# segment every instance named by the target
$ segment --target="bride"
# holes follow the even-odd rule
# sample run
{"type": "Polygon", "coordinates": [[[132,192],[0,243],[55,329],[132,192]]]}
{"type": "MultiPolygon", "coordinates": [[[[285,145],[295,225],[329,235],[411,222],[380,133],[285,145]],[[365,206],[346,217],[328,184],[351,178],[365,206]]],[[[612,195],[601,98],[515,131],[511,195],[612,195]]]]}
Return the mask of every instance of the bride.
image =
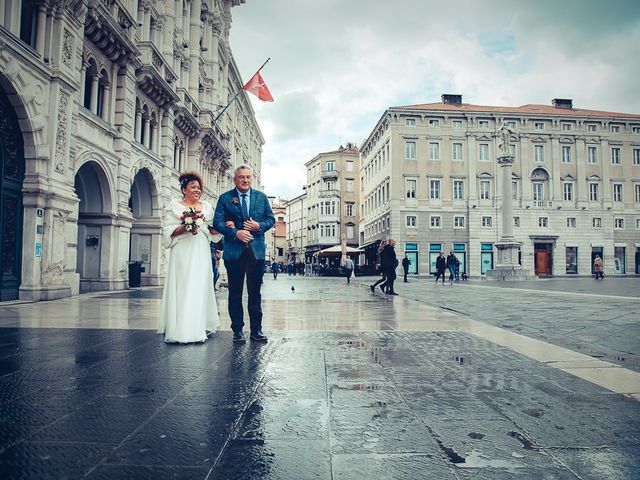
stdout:
{"type": "Polygon", "coordinates": [[[183,200],[171,200],[167,209],[164,223],[163,234],[165,246],[170,249],[168,270],[163,293],[158,333],[165,335],[165,343],[181,343],[204,342],[209,334],[219,326],[219,316],[214,292],[213,273],[209,243],[215,231],[209,225],[214,213],[211,204],[202,200],[203,183],[200,176],[193,172],[181,173],[179,179],[183,200]]]}

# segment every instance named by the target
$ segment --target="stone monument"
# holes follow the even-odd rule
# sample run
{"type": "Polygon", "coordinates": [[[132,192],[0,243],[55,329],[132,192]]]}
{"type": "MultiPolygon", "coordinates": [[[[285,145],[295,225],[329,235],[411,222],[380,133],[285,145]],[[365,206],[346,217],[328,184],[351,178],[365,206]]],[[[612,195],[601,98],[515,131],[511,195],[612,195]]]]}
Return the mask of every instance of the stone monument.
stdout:
{"type": "Polygon", "coordinates": [[[486,278],[489,280],[518,281],[532,279],[532,275],[519,264],[518,258],[521,242],[516,241],[514,237],[513,220],[513,199],[511,194],[512,168],[515,158],[511,151],[511,137],[516,133],[504,123],[499,132],[501,138],[499,146],[500,153],[497,160],[502,176],[502,235],[495,245],[497,249],[497,261],[494,269],[486,271],[486,278]]]}

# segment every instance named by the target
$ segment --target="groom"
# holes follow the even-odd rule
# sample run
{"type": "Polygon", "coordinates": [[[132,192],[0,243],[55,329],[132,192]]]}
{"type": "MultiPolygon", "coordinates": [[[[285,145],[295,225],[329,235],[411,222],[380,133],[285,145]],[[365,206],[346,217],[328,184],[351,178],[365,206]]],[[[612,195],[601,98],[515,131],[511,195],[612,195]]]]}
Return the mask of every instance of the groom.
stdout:
{"type": "Polygon", "coordinates": [[[252,341],[266,342],[267,338],[262,331],[261,287],[265,260],[265,233],[274,226],[275,220],[268,199],[264,193],[251,188],[253,172],[250,166],[240,165],[235,169],[234,176],[235,188],[222,194],[218,199],[213,220],[213,228],[224,235],[223,259],[227,270],[229,295],[228,300],[228,307],[234,343],[242,344],[246,342],[243,332],[244,327],[242,298],[244,283],[246,278],[250,324],[250,337],[252,341]]]}

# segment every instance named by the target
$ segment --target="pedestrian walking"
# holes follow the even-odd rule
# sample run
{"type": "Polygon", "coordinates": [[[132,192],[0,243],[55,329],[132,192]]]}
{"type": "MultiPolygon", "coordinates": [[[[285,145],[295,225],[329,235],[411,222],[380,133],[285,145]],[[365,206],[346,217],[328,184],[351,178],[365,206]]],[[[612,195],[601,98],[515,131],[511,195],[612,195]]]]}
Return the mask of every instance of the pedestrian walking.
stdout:
{"type": "Polygon", "coordinates": [[[378,253],[380,257],[379,273],[381,274],[381,279],[380,279],[370,286],[372,293],[376,292],[375,291],[375,287],[379,285],[383,292],[386,293],[383,288],[386,283],[386,270],[384,264],[383,266],[383,261],[382,252],[385,246],[386,246],[386,242],[382,241],[379,248],[378,253]]]}
{"type": "Polygon", "coordinates": [[[381,263],[384,264],[386,280],[382,287],[386,294],[391,295],[398,295],[394,289],[394,282],[397,276],[396,273],[396,269],[399,263],[395,251],[395,240],[390,239],[385,246],[380,257],[382,258],[381,263]]]}
{"type": "Polygon", "coordinates": [[[445,272],[447,263],[445,258],[443,252],[440,252],[439,256],[437,258],[436,263],[436,267],[437,275],[435,281],[437,285],[437,283],[439,278],[442,276],[442,282],[444,285],[445,281],[445,272]]]}
{"type": "Polygon", "coordinates": [[[594,261],[594,267],[595,279],[597,280],[598,278],[602,279],[604,278],[603,273],[603,261],[599,255],[596,255],[594,261]]]}
{"type": "Polygon", "coordinates": [[[347,257],[343,265],[347,281],[347,285],[348,284],[350,283],[350,279],[353,273],[354,269],[354,263],[352,259],[348,257],[347,257]]]}
{"type": "Polygon", "coordinates": [[[449,280],[450,284],[452,284],[456,274],[456,267],[457,259],[453,251],[450,251],[450,253],[446,258],[446,266],[449,271],[450,277],[449,275],[449,280]]]}
{"type": "Polygon", "coordinates": [[[408,258],[407,254],[406,253],[402,261],[403,274],[404,278],[404,283],[408,283],[407,277],[409,268],[411,262],[408,258]]]}
{"type": "Polygon", "coordinates": [[[279,263],[274,261],[271,265],[271,269],[273,276],[274,280],[277,279],[278,274],[280,270],[280,266],[279,263]]]}

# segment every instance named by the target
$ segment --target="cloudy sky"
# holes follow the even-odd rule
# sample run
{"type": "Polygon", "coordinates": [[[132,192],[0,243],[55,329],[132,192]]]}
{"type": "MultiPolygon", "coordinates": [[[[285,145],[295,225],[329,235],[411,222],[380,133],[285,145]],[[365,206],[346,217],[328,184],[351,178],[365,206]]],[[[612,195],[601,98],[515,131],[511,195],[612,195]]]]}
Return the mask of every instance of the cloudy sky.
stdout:
{"type": "Polygon", "coordinates": [[[636,0],[484,0],[247,0],[246,4],[232,9],[231,48],[245,82],[269,56],[271,60],[261,73],[276,102],[264,103],[251,97],[265,141],[262,160],[262,183],[267,193],[289,199],[301,193],[306,179],[305,163],[319,153],[333,150],[349,141],[359,145],[367,137],[386,108],[392,106],[438,102],[442,93],[463,94],[463,103],[510,106],[538,103],[549,104],[552,98],[572,98],[576,107],[634,113],[640,113],[640,3],[636,0]]]}

